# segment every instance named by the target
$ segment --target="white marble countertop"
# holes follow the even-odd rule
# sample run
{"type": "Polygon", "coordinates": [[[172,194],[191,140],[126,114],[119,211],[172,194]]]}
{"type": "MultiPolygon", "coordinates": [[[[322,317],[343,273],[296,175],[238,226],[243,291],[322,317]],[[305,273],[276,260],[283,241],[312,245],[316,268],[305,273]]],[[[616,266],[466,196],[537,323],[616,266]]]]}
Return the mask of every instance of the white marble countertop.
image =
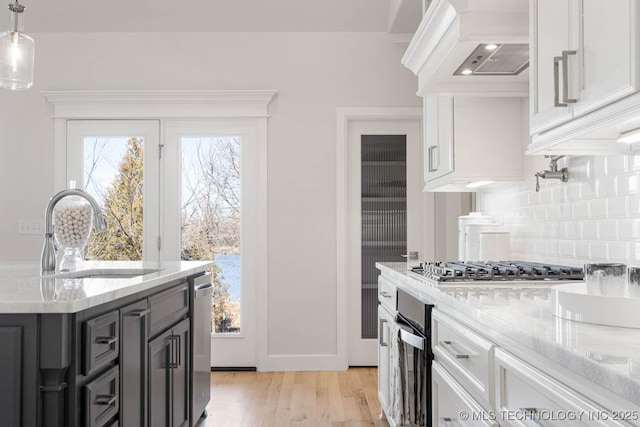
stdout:
{"type": "Polygon", "coordinates": [[[549,287],[544,285],[536,289],[484,289],[480,287],[459,287],[448,285],[438,287],[408,273],[407,263],[376,263],[377,267],[396,284],[424,301],[435,304],[440,310],[465,318],[476,330],[508,350],[512,344],[550,359],[574,374],[589,380],[636,404],[640,404],[640,329],[613,327],[585,323],[562,319],[553,315],[549,287]]]}
{"type": "Polygon", "coordinates": [[[20,263],[0,262],[0,314],[16,313],[74,313],[111,301],[154,288],[159,285],[203,271],[214,263],[210,261],[184,261],[155,263],[128,261],[86,261],[84,269],[71,273],[63,273],[40,278],[40,263],[20,263]],[[97,276],[103,276],[115,273],[132,274],[142,272],[139,270],[146,270],[145,274],[128,277],[97,277],[75,278],[69,276],[93,272],[97,276]]]}

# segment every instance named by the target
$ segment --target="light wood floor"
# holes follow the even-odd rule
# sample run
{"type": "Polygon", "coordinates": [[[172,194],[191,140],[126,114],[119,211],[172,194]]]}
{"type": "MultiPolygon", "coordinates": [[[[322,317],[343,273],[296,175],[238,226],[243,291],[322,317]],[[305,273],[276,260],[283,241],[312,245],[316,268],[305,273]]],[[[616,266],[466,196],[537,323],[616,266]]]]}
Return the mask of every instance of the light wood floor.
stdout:
{"type": "Polygon", "coordinates": [[[207,408],[209,415],[201,427],[246,426],[250,427],[313,426],[389,426],[385,419],[379,420],[380,408],[377,396],[377,368],[351,368],[346,371],[304,372],[213,372],[211,382],[211,401],[207,408]]]}

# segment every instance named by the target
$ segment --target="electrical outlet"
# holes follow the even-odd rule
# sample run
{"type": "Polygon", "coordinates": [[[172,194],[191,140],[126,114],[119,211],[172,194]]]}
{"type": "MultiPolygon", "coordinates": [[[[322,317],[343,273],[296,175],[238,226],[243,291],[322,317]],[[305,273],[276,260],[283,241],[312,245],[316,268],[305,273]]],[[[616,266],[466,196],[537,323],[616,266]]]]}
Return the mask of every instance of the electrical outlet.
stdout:
{"type": "Polygon", "coordinates": [[[18,229],[18,234],[25,235],[38,235],[43,234],[44,230],[44,222],[40,220],[19,220],[18,229]]]}

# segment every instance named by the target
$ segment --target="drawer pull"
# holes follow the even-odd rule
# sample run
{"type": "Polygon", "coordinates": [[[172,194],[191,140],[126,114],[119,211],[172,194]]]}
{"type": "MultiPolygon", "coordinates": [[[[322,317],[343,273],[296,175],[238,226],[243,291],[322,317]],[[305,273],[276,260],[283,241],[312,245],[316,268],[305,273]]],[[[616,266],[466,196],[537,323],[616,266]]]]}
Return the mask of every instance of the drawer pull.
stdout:
{"type": "Polygon", "coordinates": [[[384,347],[389,346],[387,345],[389,344],[384,342],[384,337],[383,330],[384,332],[383,325],[389,322],[385,319],[380,318],[382,319],[379,319],[379,346],[384,347]]]}
{"type": "Polygon", "coordinates": [[[117,400],[117,396],[115,395],[98,395],[96,398],[95,403],[98,405],[112,406],[117,400]]]}
{"type": "Polygon", "coordinates": [[[537,427],[546,427],[546,425],[537,419],[541,417],[535,415],[542,409],[536,408],[520,408],[516,411],[520,418],[518,419],[525,420],[527,424],[537,427]]]}
{"type": "Polygon", "coordinates": [[[469,359],[470,355],[457,352],[453,346],[452,342],[450,341],[441,341],[441,346],[447,348],[449,353],[452,355],[457,359],[469,359]]]}
{"type": "Polygon", "coordinates": [[[392,296],[391,294],[387,292],[381,291],[380,294],[382,297],[387,298],[391,298],[392,296]]]}
{"type": "Polygon", "coordinates": [[[141,310],[136,310],[129,312],[125,314],[126,316],[139,317],[143,317],[149,314],[150,313],[150,309],[145,309],[141,310]]]}
{"type": "Polygon", "coordinates": [[[118,341],[118,337],[114,336],[110,336],[106,337],[96,337],[96,343],[102,344],[106,344],[110,345],[115,343],[118,341]]]}
{"type": "Polygon", "coordinates": [[[448,417],[441,417],[440,419],[440,423],[438,423],[442,426],[448,427],[455,423],[455,419],[448,417]]]}

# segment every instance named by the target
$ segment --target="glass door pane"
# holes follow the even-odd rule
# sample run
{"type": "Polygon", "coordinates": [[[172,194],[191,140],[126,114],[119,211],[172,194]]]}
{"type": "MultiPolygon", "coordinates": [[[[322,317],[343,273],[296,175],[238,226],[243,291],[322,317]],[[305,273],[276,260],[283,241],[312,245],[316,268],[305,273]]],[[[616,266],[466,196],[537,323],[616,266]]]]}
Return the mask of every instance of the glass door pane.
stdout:
{"type": "Polygon", "coordinates": [[[181,137],[180,142],[182,152],[181,225],[181,259],[186,260],[214,260],[215,264],[212,270],[214,293],[212,308],[212,330],[216,333],[241,333],[240,275],[241,267],[240,245],[241,237],[241,220],[240,137],[181,137]]]}
{"type": "Polygon", "coordinates": [[[143,136],[121,137],[92,137],[84,137],[84,189],[93,196],[102,207],[109,228],[103,233],[92,233],[85,251],[85,258],[99,260],[142,260],[144,188],[143,180],[144,174],[143,164],[144,148],[144,140],[143,136]]]}
{"type": "Polygon", "coordinates": [[[406,261],[400,254],[407,254],[407,188],[406,135],[361,135],[361,142],[361,261],[361,284],[362,300],[361,339],[377,338],[378,272],[375,266],[375,262],[397,262],[406,261]]]}
{"type": "Polygon", "coordinates": [[[94,260],[155,261],[159,259],[159,161],[159,122],[148,120],[119,121],[113,120],[72,120],[67,122],[67,181],[75,180],[77,186],[92,195],[100,205],[107,220],[108,230],[103,233],[91,233],[85,252],[85,258],[94,260]]]}

